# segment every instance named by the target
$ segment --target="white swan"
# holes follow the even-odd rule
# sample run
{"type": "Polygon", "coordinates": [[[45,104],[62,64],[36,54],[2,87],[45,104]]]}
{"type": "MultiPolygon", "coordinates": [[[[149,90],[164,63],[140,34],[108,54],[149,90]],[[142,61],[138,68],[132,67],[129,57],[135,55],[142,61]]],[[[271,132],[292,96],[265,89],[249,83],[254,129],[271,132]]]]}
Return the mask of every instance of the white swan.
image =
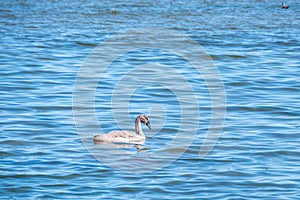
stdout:
{"type": "Polygon", "coordinates": [[[135,121],[135,129],[136,133],[135,133],[131,131],[112,131],[107,134],[95,134],[94,137],[94,142],[98,142],[119,143],[127,143],[138,144],[142,144],[145,142],[146,138],[141,127],[141,123],[142,123],[149,127],[150,131],[151,129],[149,118],[147,115],[143,115],[143,114],[137,117],[135,121]]]}

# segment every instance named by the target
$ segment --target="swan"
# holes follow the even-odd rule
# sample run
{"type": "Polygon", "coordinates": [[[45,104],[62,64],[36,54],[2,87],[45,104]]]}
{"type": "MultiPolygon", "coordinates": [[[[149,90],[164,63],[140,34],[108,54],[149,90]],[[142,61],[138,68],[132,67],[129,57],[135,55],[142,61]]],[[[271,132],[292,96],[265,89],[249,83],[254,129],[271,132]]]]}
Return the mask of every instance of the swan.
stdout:
{"type": "Polygon", "coordinates": [[[145,124],[151,131],[151,128],[149,118],[147,115],[142,114],[142,115],[137,116],[136,120],[135,121],[135,129],[136,133],[135,133],[131,131],[123,131],[115,130],[117,131],[112,131],[106,134],[95,134],[94,137],[94,142],[120,143],[142,144],[145,142],[146,138],[146,137],[143,132],[141,125],[141,123],[145,124]]]}
{"type": "Polygon", "coordinates": [[[284,9],[288,9],[290,7],[284,3],[283,2],[281,7],[284,9]]]}

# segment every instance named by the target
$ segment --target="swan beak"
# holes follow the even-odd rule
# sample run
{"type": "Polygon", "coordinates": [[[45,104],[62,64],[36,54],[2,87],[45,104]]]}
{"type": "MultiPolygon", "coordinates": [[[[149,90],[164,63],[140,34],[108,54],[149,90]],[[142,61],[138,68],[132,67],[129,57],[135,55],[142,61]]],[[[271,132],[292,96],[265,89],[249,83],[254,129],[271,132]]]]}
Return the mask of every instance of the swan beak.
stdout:
{"type": "Polygon", "coordinates": [[[146,126],[151,130],[152,130],[150,124],[150,122],[149,122],[145,124],[147,125],[146,126]]]}

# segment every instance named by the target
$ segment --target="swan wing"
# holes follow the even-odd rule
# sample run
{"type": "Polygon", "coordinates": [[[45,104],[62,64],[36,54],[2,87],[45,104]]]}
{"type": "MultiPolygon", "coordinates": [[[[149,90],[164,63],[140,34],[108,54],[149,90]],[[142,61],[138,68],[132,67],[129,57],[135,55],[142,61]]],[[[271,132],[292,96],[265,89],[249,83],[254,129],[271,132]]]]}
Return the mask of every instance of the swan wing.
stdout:
{"type": "Polygon", "coordinates": [[[134,138],[136,134],[134,132],[128,131],[112,131],[108,133],[107,136],[111,138],[134,138]]]}
{"type": "Polygon", "coordinates": [[[112,131],[107,134],[98,134],[94,135],[94,140],[96,141],[107,142],[124,143],[130,143],[139,144],[143,144],[145,140],[145,138],[141,137],[133,132],[131,131],[112,131]]]}
{"type": "Polygon", "coordinates": [[[122,143],[130,143],[139,144],[143,144],[145,140],[145,138],[143,138],[131,131],[113,131],[109,133],[108,132],[108,137],[109,137],[111,142],[122,143]]]}

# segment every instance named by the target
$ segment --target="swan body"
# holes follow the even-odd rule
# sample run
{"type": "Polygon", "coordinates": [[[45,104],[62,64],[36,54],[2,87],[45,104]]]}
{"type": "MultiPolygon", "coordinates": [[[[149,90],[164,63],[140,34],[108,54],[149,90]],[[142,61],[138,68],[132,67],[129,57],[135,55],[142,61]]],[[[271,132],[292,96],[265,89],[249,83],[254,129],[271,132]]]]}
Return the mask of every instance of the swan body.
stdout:
{"type": "Polygon", "coordinates": [[[141,127],[141,123],[142,123],[149,127],[150,130],[151,128],[149,118],[147,115],[140,115],[136,118],[135,123],[135,129],[136,133],[135,133],[131,131],[122,131],[116,130],[118,131],[112,131],[106,134],[95,134],[94,137],[94,142],[98,142],[117,143],[127,143],[138,144],[142,144],[145,142],[146,138],[141,127]]]}

